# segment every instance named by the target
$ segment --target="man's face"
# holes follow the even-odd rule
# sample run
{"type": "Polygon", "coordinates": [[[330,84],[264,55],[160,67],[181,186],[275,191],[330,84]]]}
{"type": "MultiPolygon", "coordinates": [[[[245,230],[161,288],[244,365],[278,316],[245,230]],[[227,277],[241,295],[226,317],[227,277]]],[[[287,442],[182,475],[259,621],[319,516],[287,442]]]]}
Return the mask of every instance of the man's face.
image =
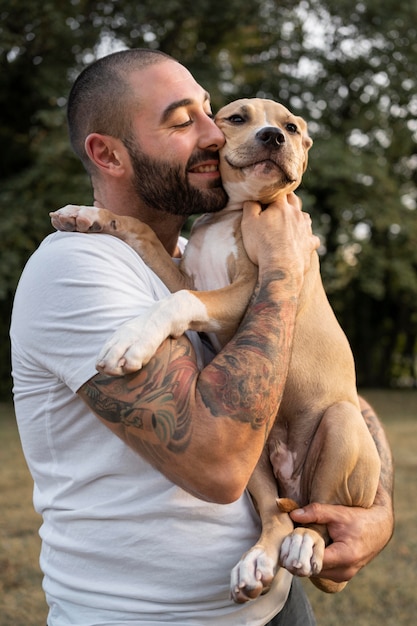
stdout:
{"type": "Polygon", "coordinates": [[[140,80],[139,110],[133,117],[131,136],[124,142],[130,156],[132,168],[132,179],[136,194],[149,207],[176,215],[188,216],[197,213],[219,211],[225,206],[227,197],[222,187],[218,166],[218,150],[224,143],[224,136],[213,122],[208,94],[195,81],[189,72],[178,63],[169,60],[160,64],[152,66],[132,78],[132,84],[140,80]]]}
{"type": "Polygon", "coordinates": [[[193,165],[212,160],[212,153],[201,151],[192,155],[185,170],[178,164],[173,164],[163,159],[152,158],[146,155],[137,145],[133,146],[131,144],[127,146],[133,169],[133,183],[136,194],[148,207],[168,213],[186,217],[198,213],[208,213],[220,211],[226,205],[227,197],[219,178],[208,181],[208,186],[200,188],[192,185],[189,180],[187,173],[193,165]]]}

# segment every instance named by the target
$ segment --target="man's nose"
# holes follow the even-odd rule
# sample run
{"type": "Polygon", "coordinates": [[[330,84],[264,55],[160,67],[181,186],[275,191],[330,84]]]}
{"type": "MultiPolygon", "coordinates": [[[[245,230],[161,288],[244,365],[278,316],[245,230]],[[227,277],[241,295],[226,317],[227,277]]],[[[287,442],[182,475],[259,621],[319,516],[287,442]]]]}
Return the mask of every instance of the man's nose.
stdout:
{"type": "Polygon", "coordinates": [[[207,117],[207,119],[203,141],[205,143],[204,148],[209,148],[220,149],[225,143],[225,138],[221,130],[218,128],[213,119],[207,117]]]}

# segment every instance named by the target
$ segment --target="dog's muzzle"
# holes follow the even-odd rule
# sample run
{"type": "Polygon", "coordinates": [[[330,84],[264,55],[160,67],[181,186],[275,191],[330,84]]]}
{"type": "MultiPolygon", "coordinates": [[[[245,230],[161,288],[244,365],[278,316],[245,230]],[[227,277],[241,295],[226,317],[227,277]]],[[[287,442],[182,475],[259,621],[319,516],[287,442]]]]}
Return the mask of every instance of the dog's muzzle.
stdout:
{"type": "Polygon", "coordinates": [[[270,147],[284,144],[286,140],[283,132],[279,128],[273,127],[264,127],[257,132],[255,136],[261,143],[270,147]]]}

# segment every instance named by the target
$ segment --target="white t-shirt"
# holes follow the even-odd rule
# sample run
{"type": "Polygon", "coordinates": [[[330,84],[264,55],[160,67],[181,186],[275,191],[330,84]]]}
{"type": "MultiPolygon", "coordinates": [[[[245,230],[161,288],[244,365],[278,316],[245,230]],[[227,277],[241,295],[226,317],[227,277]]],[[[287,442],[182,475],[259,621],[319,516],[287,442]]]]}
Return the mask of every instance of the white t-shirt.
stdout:
{"type": "MultiPolygon", "coordinates": [[[[104,342],[122,322],[135,316],[168,293],[165,286],[127,244],[111,236],[55,233],[48,237],[28,262],[17,289],[11,328],[15,407],[24,452],[34,480],[34,506],[43,517],[41,559],[46,597],[50,608],[48,626],[192,625],[197,626],[263,625],[281,609],[289,591],[291,575],[281,569],[271,591],[257,600],[243,605],[236,605],[229,598],[230,571],[259,535],[259,522],[248,494],[228,506],[200,501],[172,483],[134,452],[93,415],[75,392],[96,373],[95,359],[104,342]]],[[[191,340],[203,359],[198,337],[194,335],[191,340]]]]}

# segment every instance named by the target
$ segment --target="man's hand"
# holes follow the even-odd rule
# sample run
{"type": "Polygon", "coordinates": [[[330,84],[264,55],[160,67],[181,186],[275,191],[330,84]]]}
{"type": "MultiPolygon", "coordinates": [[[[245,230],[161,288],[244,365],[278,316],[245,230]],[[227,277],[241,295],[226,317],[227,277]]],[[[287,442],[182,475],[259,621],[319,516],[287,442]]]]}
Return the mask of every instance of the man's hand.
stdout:
{"type": "Polygon", "coordinates": [[[314,503],[307,505],[302,509],[297,509],[290,514],[292,520],[297,523],[304,524],[315,523],[326,524],[333,543],[326,548],[324,555],[323,567],[319,577],[339,582],[348,581],[362,568],[372,560],[384,548],[391,538],[393,530],[393,516],[392,507],[388,502],[384,504],[385,499],[379,491],[374,504],[370,509],[337,505],[330,505],[314,503]]]}
{"type": "Polygon", "coordinates": [[[244,203],[242,222],[241,226],[244,246],[249,257],[253,263],[259,266],[259,271],[273,269],[289,270],[293,275],[300,274],[301,279],[310,266],[312,252],[320,246],[319,238],[312,234],[310,216],[306,213],[301,211],[301,203],[298,197],[292,193],[279,199],[264,210],[258,202],[248,202],[244,203]]]}

